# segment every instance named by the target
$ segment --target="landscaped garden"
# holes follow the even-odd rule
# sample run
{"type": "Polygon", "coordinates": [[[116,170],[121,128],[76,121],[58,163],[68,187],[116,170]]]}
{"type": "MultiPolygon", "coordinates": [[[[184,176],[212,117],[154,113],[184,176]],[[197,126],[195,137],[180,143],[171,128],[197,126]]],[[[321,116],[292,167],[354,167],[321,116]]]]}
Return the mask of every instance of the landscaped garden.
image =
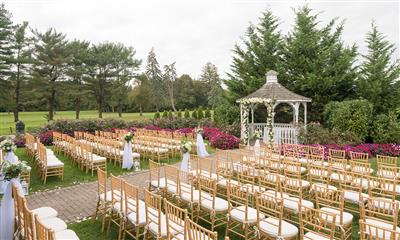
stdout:
{"type": "MultiPolygon", "coordinates": [[[[152,47],[145,58],[125,43],[134,41],[115,42],[111,33],[108,41],[100,42],[96,39],[80,39],[76,33],[63,34],[54,28],[42,29],[25,22],[16,23],[6,5],[0,6],[0,240],[91,240],[104,239],[253,240],[270,239],[345,240],[400,239],[400,63],[396,56],[398,50],[388,31],[387,21],[373,21],[371,17],[391,16],[394,6],[387,3],[385,14],[370,15],[365,23],[352,15],[350,21],[355,21],[364,32],[354,28],[350,37],[341,12],[334,11],[338,18],[328,19],[318,6],[313,4],[301,6],[285,2],[287,8],[294,7],[293,17],[278,18],[272,8],[259,13],[260,19],[249,25],[239,42],[232,38],[229,69],[223,69],[223,64],[205,63],[197,77],[181,70],[205,56],[212,57],[201,44],[182,43],[177,33],[175,41],[200,49],[202,56],[185,51],[186,57],[178,61],[171,56],[161,56],[171,62],[161,66],[155,50],[165,54],[172,51],[160,48],[170,45],[167,39],[159,46],[152,47]],[[289,20],[293,22],[290,29],[283,28],[289,20]]],[[[192,29],[203,31],[192,15],[189,19],[178,19],[192,29]]],[[[341,8],[356,12],[363,11],[341,2],[341,8]]],[[[229,22],[231,29],[237,26],[221,16],[219,23],[229,22]]],[[[100,27],[86,30],[101,36],[100,27]]],[[[189,39],[195,38],[186,30],[180,30],[189,39]]],[[[77,15],[70,15],[82,24],[86,22],[77,15]]],[[[157,22],[150,13],[145,21],[157,22]]],[[[133,36],[142,32],[133,27],[133,36]]],[[[148,30],[136,37],[145,38],[148,30]]],[[[234,13],[235,21],[242,17],[234,13]]],[[[94,16],[88,23],[97,22],[94,16]]],[[[121,15],[120,21],[130,17],[121,15]]],[[[194,7],[189,12],[202,10],[194,7]]],[[[139,8],[140,2],[131,3],[139,8]]],[[[225,37],[233,34],[221,32],[225,37]]],[[[180,52],[173,48],[174,55],[180,52]]]]}

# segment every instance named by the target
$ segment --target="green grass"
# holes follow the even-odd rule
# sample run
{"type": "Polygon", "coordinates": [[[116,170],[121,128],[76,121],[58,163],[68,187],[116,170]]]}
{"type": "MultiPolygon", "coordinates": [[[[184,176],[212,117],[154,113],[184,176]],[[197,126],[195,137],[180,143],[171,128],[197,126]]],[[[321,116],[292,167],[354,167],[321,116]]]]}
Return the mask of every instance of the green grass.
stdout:
{"type": "MultiPolygon", "coordinates": [[[[95,181],[97,180],[97,176],[96,172],[92,177],[91,173],[87,173],[83,171],[77,166],[69,159],[65,156],[61,154],[57,154],[57,158],[64,163],[64,178],[63,182],[59,177],[49,177],[45,185],[40,177],[39,177],[36,163],[32,160],[29,159],[25,152],[25,148],[18,148],[15,152],[19,159],[23,161],[27,161],[30,166],[32,167],[31,174],[29,190],[30,193],[47,190],[74,185],[80,183],[95,181]]],[[[126,170],[117,165],[112,164],[108,162],[107,165],[107,172],[116,175],[121,175],[126,173],[133,172],[133,170],[126,170]]],[[[141,169],[148,169],[148,161],[142,159],[141,164],[141,169]]],[[[181,159],[175,158],[171,158],[169,163],[173,164],[179,161],[181,159]]]]}
{"type": "MultiPolygon", "coordinates": [[[[26,130],[44,125],[47,121],[45,117],[46,112],[19,112],[19,119],[25,123],[26,130]]],[[[0,135],[6,135],[11,133],[10,128],[12,128],[12,132],[15,132],[15,128],[14,117],[12,113],[0,113],[0,135]]],[[[127,120],[136,120],[149,118],[153,117],[154,113],[145,113],[141,117],[139,113],[122,113],[122,119],[127,120]]],[[[55,115],[55,120],[60,119],[75,119],[75,111],[58,111],[55,115]]],[[[90,110],[86,111],[81,111],[80,115],[80,119],[94,119],[98,118],[98,112],[95,110],[90,110]]],[[[110,113],[106,112],[108,113],[103,113],[103,118],[119,118],[117,113],[110,113]]]]}

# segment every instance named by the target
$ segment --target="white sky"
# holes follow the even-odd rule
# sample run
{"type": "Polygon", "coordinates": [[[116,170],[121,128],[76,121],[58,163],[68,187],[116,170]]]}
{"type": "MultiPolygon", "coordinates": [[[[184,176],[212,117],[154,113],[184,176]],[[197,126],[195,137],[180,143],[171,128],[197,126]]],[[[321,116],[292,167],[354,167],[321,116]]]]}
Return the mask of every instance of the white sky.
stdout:
{"type": "MultiPolygon", "coordinates": [[[[309,0],[285,1],[270,1],[252,0],[248,1],[220,0],[115,0],[111,1],[95,0],[5,0],[6,8],[12,12],[14,22],[28,21],[31,27],[44,31],[48,28],[52,27],[68,35],[70,39],[76,38],[96,43],[104,41],[117,41],[132,46],[136,49],[138,58],[143,59],[143,69],[149,49],[154,46],[160,66],[171,63],[175,61],[178,74],[188,73],[193,77],[198,77],[204,64],[209,61],[217,66],[222,77],[226,77],[232,58],[232,49],[235,43],[239,42],[250,22],[257,23],[262,11],[269,8],[280,20],[280,31],[285,34],[293,27],[294,21],[293,9],[306,3],[317,12],[322,12],[319,19],[324,23],[335,17],[346,20],[343,39],[348,44],[356,43],[359,47],[359,51],[365,53],[365,47],[364,40],[366,32],[370,30],[371,23],[374,19],[380,30],[398,47],[400,43],[399,18],[400,1],[387,1],[313,1],[309,0]]],[[[393,58],[399,58],[399,49],[393,58]]]]}

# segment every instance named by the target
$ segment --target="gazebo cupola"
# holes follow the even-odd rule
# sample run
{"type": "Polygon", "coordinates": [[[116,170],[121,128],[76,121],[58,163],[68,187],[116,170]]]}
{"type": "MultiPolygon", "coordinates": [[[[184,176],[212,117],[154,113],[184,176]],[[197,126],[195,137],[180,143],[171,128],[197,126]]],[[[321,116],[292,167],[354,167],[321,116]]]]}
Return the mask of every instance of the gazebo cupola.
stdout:
{"type": "Polygon", "coordinates": [[[311,99],[297,94],[287,89],[280,84],[277,77],[278,73],[272,70],[266,73],[266,83],[259,89],[247,96],[237,100],[240,105],[241,121],[241,139],[246,142],[257,130],[262,132],[264,141],[266,141],[272,137],[275,143],[279,144],[284,143],[297,143],[297,135],[299,123],[299,110],[301,103],[304,108],[304,125],[307,125],[307,103],[312,101],[311,99]],[[282,103],[285,103],[291,106],[293,110],[293,120],[291,124],[274,123],[275,107],[282,103]],[[254,123],[254,110],[257,104],[262,104],[266,106],[268,114],[266,121],[266,123],[254,123]],[[249,113],[252,120],[249,123],[249,113]]]}

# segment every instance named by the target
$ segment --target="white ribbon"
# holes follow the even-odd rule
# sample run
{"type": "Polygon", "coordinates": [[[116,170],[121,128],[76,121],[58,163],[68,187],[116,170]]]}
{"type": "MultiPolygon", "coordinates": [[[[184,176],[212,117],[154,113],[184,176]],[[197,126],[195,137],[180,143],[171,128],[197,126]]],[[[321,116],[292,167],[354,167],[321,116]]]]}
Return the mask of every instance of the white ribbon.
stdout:
{"type": "Polygon", "coordinates": [[[260,156],[260,141],[258,138],[255,143],[254,148],[255,156],[258,157],[260,156]]]}
{"type": "Polygon", "coordinates": [[[1,202],[0,211],[0,239],[3,240],[11,240],[13,239],[15,218],[14,203],[13,197],[12,194],[12,187],[14,183],[22,193],[22,189],[19,178],[14,178],[9,182],[8,182],[5,193],[1,202]]]}
{"type": "Polygon", "coordinates": [[[125,142],[124,149],[123,157],[122,168],[125,169],[131,169],[133,165],[133,161],[132,144],[130,140],[129,142],[125,142]]]}
{"type": "Polygon", "coordinates": [[[197,136],[196,142],[197,150],[197,155],[200,157],[208,157],[209,155],[209,154],[206,149],[202,135],[198,133],[197,136]]]}
{"type": "Polygon", "coordinates": [[[180,169],[187,172],[188,170],[189,172],[189,164],[190,154],[191,153],[187,152],[183,154],[183,158],[181,164],[180,169]]]}

